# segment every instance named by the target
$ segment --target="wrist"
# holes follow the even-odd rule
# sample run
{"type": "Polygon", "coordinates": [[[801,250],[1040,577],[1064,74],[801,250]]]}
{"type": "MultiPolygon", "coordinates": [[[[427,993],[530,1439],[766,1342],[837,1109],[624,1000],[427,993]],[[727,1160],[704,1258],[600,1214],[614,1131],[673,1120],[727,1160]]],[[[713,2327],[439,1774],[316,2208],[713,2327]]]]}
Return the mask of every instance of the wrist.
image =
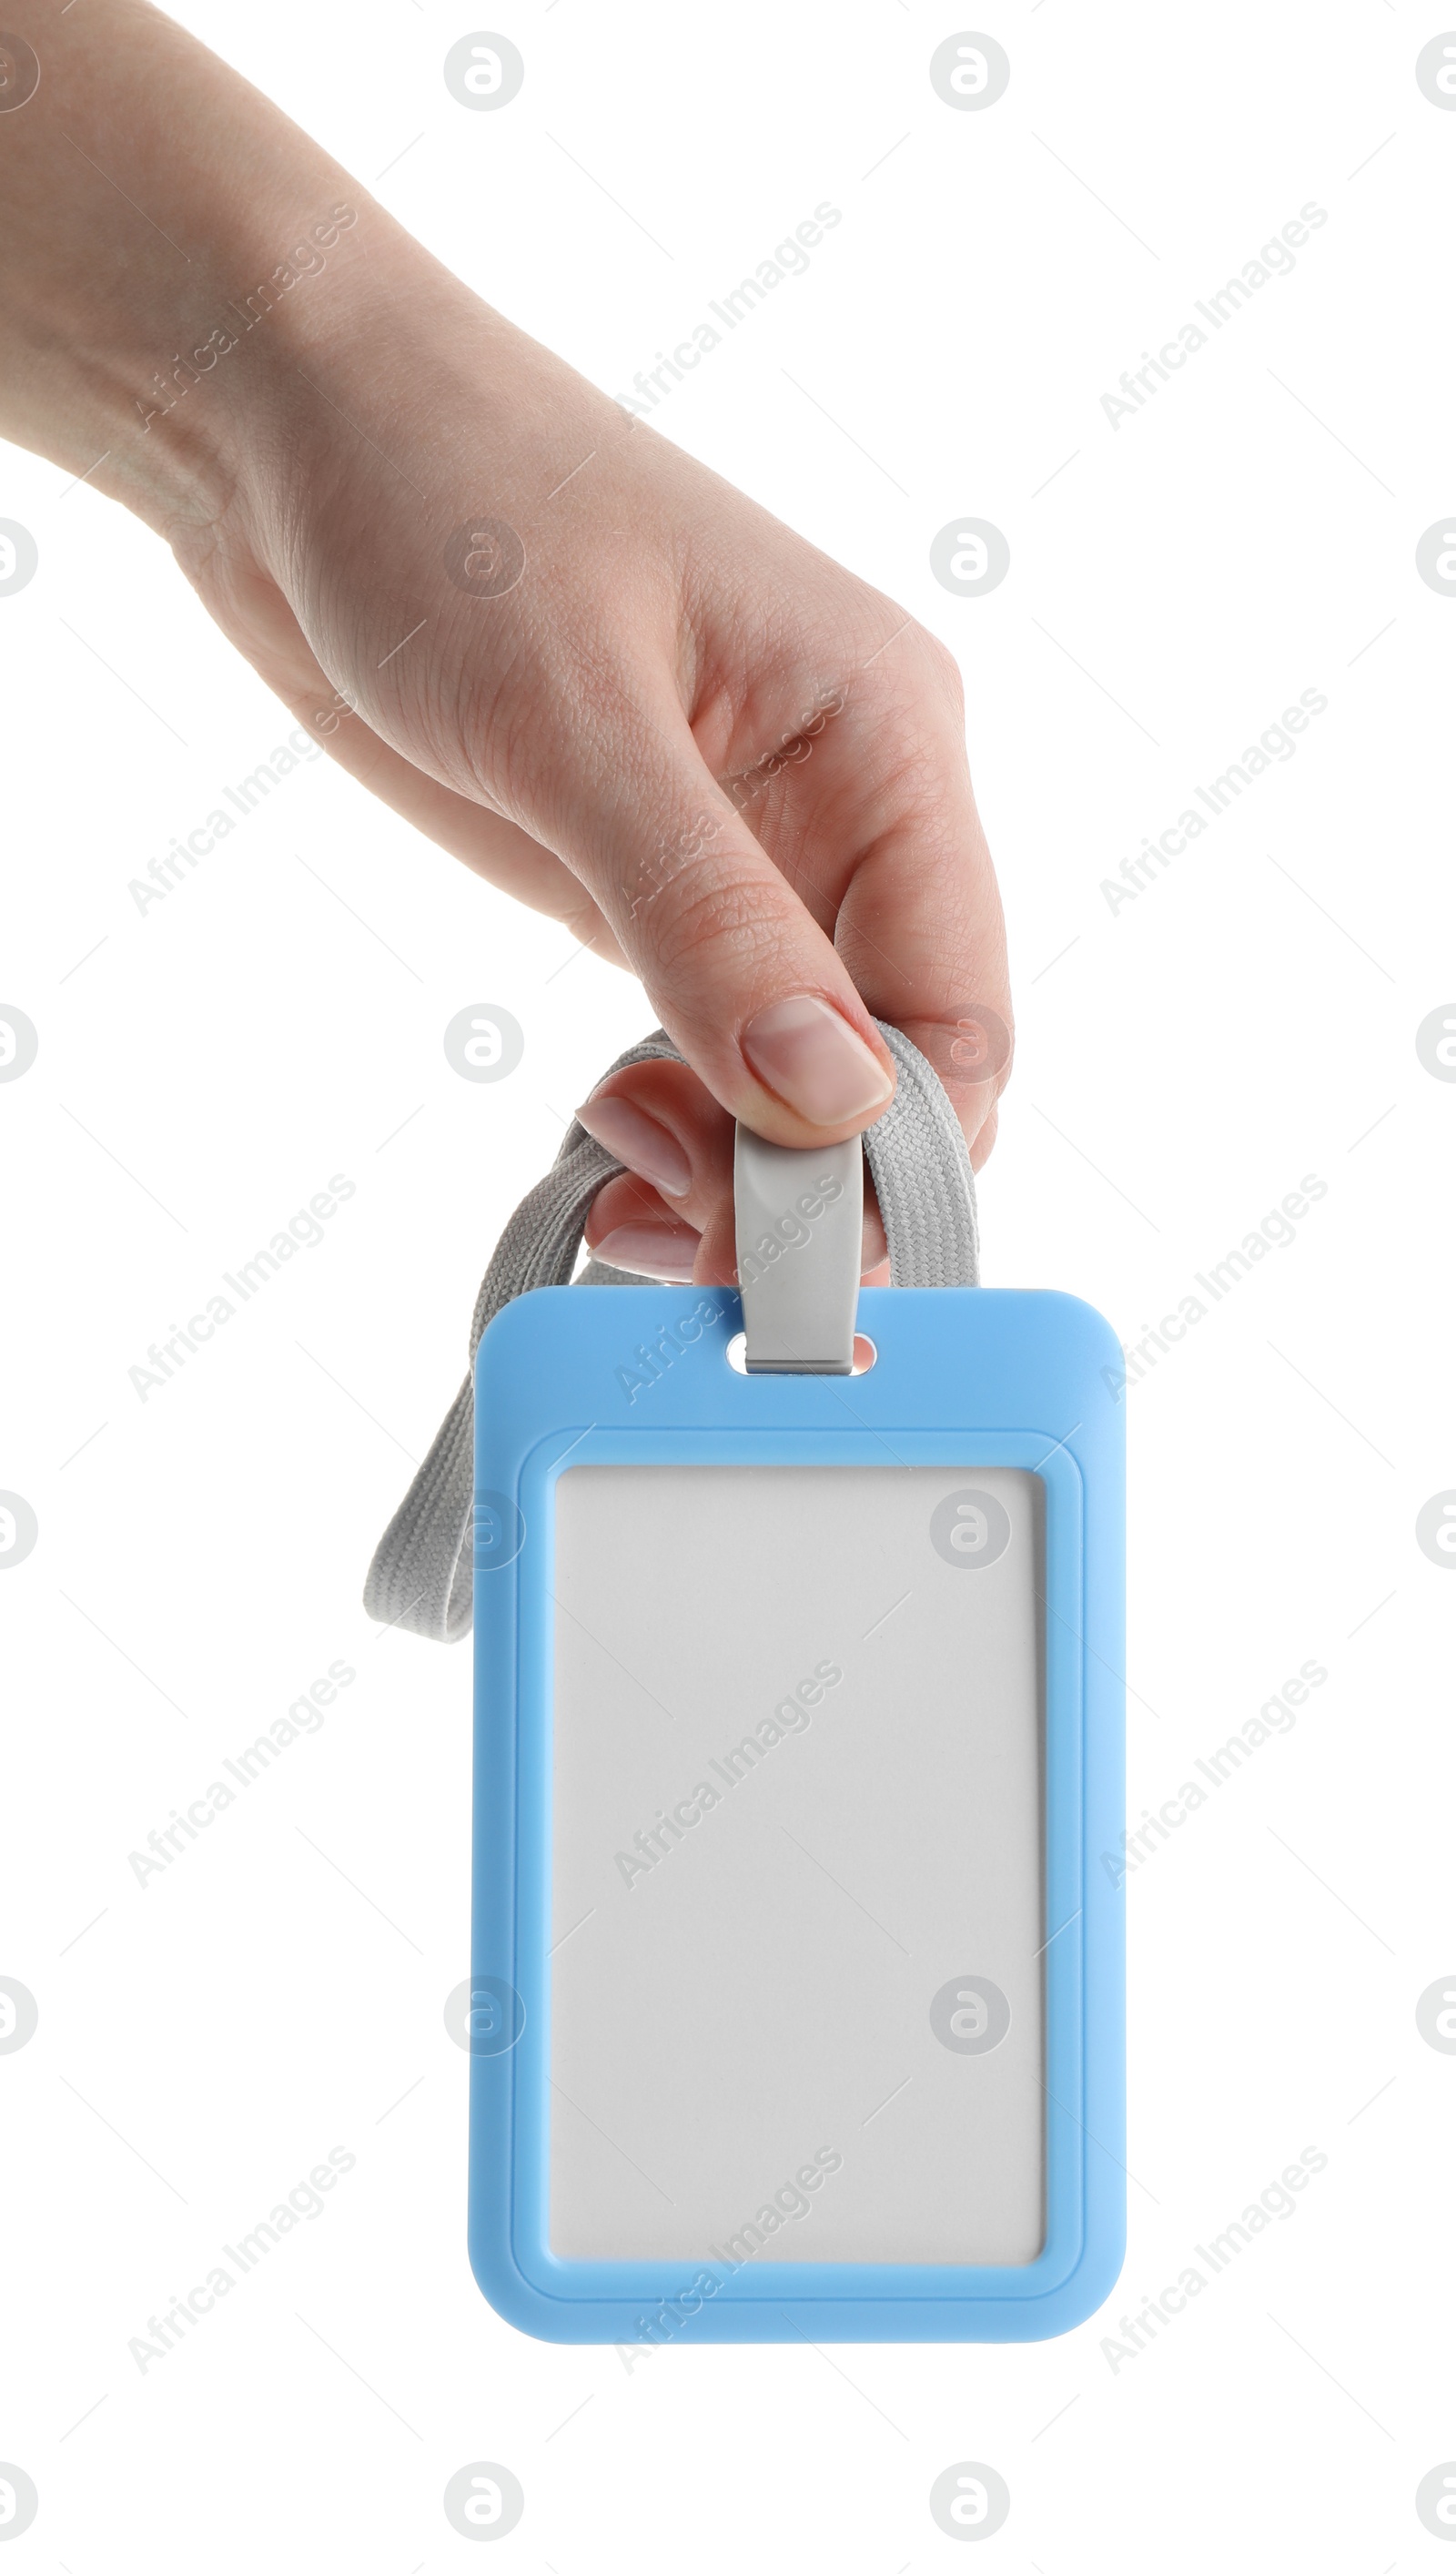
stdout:
{"type": "Polygon", "coordinates": [[[172,316],[173,330],[135,343],[109,389],[115,439],[113,462],[132,479],[132,504],[173,537],[211,522],[235,500],[251,522],[268,515],[268,496],[287,490],[293,478],[279,464],[305,467],[322,429],[316,377],[331,373],[330,344],[342,324],[338,310],[366,198],[344,178],[327,168],[302,174],[291,198],[308,209],[270,224],[250,220],[211,245],[206,278],[172,316]]]}

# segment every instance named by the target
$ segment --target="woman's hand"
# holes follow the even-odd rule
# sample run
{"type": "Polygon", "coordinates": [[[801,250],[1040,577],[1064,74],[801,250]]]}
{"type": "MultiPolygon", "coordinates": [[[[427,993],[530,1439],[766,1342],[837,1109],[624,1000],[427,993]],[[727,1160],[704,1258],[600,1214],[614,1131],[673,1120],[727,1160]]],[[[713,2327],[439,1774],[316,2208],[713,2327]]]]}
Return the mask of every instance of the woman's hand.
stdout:
{"type": "MultiPolygon", "coordinates": [[[[95,423],[111,453],[93,477],[152,519],[232,642],[350,772],[467,863],[635,972],[688,1062],[620,1073],[585,1105],[585,1122],[630,1168],[598,1198],[588,1237],[609,1261],[661,1275],[731,1278],[731,1120],[792,1146],[838,1139],[872,1122],[894,1087],[874,1016],[902,1027],[945,1078],[978,1163],[989,1149],[1011,1045],[1001,910],[966,771],[958,674],[949,653],[899,610],[606,398],[463,288],[259,94],[135,0],[100,0],[81,43],[59,14],[44,21],[48,79],[8,126],[10,214],[39,229],[61,178],[48,167],[48,114],[81,153],[66,214],[78,249],[51,251],[52,293],[75,318],[79,371],[72,384],[32,285],[9,332],[23,387],[4,426],[70,463],[95,423]],[[80,248],[101,218],[132,230],[130,314],[92,314],[80,248]],[[148,216],[98,197],[93,164],[148,216]]],[[[865,1267],[884,1252],[871,1207],[865,1267]]]]}

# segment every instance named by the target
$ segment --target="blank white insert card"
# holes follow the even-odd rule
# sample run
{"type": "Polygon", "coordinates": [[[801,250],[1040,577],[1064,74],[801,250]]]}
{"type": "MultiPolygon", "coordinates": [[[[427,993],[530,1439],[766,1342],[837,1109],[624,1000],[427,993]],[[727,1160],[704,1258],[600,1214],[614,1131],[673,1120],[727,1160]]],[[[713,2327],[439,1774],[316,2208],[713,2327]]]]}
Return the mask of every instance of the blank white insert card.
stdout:
{"type": "Polygon", "coordinates": [[[581,2259],[1029,2264],[1043,2244],[1043,1487],[1038,1476],[976,1465],[950,1467],[616,1464],[569,1467],[556,1482],[549,2216],[552,2252],[581,2259]]]}

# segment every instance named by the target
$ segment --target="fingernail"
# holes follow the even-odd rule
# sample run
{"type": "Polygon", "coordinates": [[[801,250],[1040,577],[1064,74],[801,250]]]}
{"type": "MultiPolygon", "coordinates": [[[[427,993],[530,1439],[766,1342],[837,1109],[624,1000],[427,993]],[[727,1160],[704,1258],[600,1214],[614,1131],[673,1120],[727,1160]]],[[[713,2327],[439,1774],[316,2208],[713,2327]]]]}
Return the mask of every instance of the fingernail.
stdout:
{"type": "Polygon", "coordinates": [[[593,1257],[611,1266],[671,1281],[691,1281],[700,1235],[687,1224],[641,1222],[620,1225],[591,1247],[593,1257]]]}
{"type": "Polygon", "coordinates": [[[742,1052],[759,1079],[809,1124],[832,1127],[887,1103],[894,1084],[870,1050],[835,1009],[815,996],[801,995],[770,1004],[749,1023],[740,1038],[742,1052]]]}
{"type": "Polygon", "coordinates": [[[671,1197],[687,1195],[692,1181],[692,1164],[677,1138],[660,1122],[625,1097],[613,1095],[591,1100],[575,1113],[588,1132],[629,1169],[654,1184],[671,1197]]]}

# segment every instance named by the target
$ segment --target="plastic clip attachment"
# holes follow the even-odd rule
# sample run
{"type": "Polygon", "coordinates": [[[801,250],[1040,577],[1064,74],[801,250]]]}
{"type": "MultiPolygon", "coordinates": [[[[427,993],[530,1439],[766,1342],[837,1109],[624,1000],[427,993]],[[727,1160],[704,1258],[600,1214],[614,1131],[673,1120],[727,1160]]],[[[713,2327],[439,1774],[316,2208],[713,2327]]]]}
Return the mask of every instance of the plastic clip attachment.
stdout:
{"type": "Polygon", "coordinates": [[[744,1372],[851,1374],[862,1243],[863,1153],[859,1136],[809,1151],[772,1144],[739,1123],[735,1129],[734,1188],[736,1251],[744,1333],[744,1372]]]}

